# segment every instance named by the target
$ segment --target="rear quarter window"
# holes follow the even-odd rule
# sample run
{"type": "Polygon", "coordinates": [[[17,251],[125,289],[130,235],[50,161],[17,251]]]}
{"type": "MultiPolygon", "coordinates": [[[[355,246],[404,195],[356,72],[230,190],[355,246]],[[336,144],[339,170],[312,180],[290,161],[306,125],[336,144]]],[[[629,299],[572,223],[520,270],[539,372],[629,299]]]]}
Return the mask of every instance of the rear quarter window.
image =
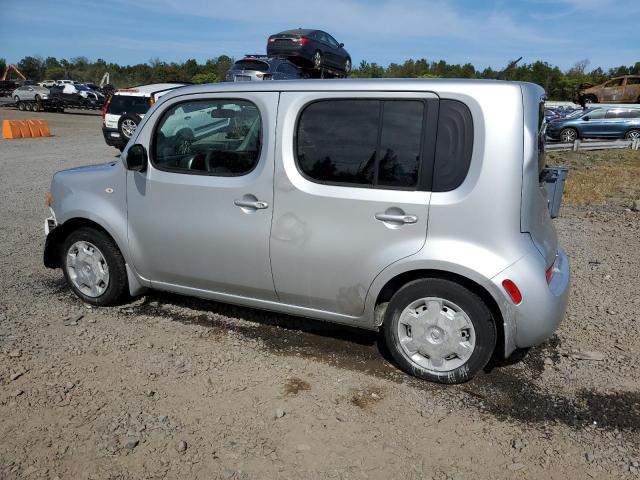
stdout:
{"type": "Polygon", "coordinates": [[[434,164],[433,187],[433,192],[444,192],[453,190],[460,186],[466,177],[470,166],[472,154],[474,129],[472,116],[468,107],[462,102],[456,100],[442,99],[440,103],[437,138],[434,164]]]}

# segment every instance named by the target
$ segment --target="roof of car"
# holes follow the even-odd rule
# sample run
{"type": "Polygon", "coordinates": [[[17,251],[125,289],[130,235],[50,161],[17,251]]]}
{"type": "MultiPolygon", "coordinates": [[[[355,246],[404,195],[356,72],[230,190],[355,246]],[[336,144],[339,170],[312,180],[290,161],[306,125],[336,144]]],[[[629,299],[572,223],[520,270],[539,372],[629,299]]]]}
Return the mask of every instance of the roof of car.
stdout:
{"type": "Polygon", "coordinates": [[[306,29],[298,28],[300,29],[296,29],[286,30],[278,33],[275,35],[286,34],[292,35],[294,34],[307,35],[313,32],[318,31],[317,29],[306,29]]]}
{"type": "Polygon", "coordinates": [[[162,91],[184,86],[188,84],[184,83],[158,83],[156,84],[151,84],[138,86],[127,88],[120,89],[114,93],[116,95],[148,96],[149,96],[155,93],[162,91]]]}
{"type": "Polygon", "coordinates": [[[491,88],[527,90],[538,90],[539,95],[543,94],[543,88],[533,83],[496,80],[470,79],[400,79],[387,78],[383,79],[316,79],[294,80],[274,80],[266,82],[231,82],[213,83],[187,86],[163,95],[163,100],[184,95],[225,92],[278,91],[388,91],[410,92],[415,91],[458,92],[473,93],[472,88],[491,88]]]}

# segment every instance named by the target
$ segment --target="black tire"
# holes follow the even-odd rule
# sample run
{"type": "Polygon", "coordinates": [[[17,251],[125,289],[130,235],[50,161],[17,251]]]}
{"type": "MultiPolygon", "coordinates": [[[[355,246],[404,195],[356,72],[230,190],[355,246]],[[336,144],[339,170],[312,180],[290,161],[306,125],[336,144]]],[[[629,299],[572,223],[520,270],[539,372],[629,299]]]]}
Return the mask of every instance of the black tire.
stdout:
{"type": "Polygon", "coordinates": [[[640,129],[633,129],[626,132],[625,137],[626,140],[633,140],[637,138],[640,138],[640,129]]]}
{"type": "Polygon", "coordinates": [[[37,102],[36,102],[32,104],[32,111],[37,112],[41,110],[41,107],[39,103],[37,102]]]}
{"type": "Polygon", "coordinates": [[[565,128],[560,131],[559,136],[559,141],[567,143],[571,143],[577,139],[579,139],[579,133],[576,129],[572,128],[565,128]]]}
{"type": "Polygon", "coordinates": [[[140,122],[141,117],[137,115],[133,114],[125,114],[121,116],[118,122],[118,131],[123,139],[127,142],[133,134],[133,131],[131,134],[127,134],[128,130],[127,126],[130,124],[127,122],[133,122],[135,125],[135,129],[140,122]]]}
{"type": "Polygon", "coordinates": [[[344,71],[345,77],[349,75],[351,71],[352,67],[351,60],[352,59],[348,58],[345,60],[345,64],[343,69],[344,71]]]}
{"type": "Polygon", "coordinates": [[[33,106],[31,102],[27,102],[25,105],[26,112],[27,111],[31,111],[33,110],[33,106]]]}
{"type": "Polygon", "coordinates": [[[102,231],[88,227],[82,227],[68,234],[63,244],[61,263],[65,278],[70,287],[79,298],[85,302],[97,306],[106,306],[120,304],[128,295],[128,282],[124,258],[113,239],[102,231]],[[100,296],[94,297],[85,294],[75,286],[71,279],[66,259],[70,249],[77,241],[86,241],[98,248],[106,261],[109,274],[109,281],[106,289],[100,296]]]}
{"type": "Polygon", "coordinates": [[[24,111],[25,110],[25,106],[24,102],[19,101],[18,104],[18,108],[20,111],[24,111]]]}
{"type": "Polygon", "coordinates": [[[463,383],[471,379],[487,365],[495,349],[497,338],[496,325],[490,310],[478,295],[459,284],[449,280],[434,278],[416,280],[404,285],[395,293],[386,309],[383,328],[386,344],[393,358],[404,371],[419,378],[439,383],[454,384],[463,383]],[[426,368],[413,360],[402,349],[398,335],[400,317],[405,308],[414,302],[427,297],[436,297],[455,304],[465,313],[472,324],[475,337],[475,345],[469,358],[461,365],[451,370],[441,371],[426,368]]]}
{"type": "Polygon", "coordinates": [[[38,94],[36,94],[34,98],[37,103],[40,103],[41,101],[41,96],[38,94]]]}
{"type": "Polygon", "coordinates": [[[322,54],[318,49],[314,54],[312,60],[313,68],[316,70],[321,70],[323,65],[323,59],[322,54]]]}
{"type": "Polygon", "coordinates": [[[13,98],[15,103],[19,103],[20,101],[20,100],[19,96],[15,95],[17,96],[13,96],[15,97],[13,98]]]}

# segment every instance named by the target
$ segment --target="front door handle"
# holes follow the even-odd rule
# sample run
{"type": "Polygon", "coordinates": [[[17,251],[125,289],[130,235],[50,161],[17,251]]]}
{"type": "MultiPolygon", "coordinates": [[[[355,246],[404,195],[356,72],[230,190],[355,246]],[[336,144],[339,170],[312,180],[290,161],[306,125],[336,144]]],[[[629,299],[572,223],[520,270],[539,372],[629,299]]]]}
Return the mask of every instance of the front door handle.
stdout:
{"type": "Polygon", "coordinates": [[[417,223],[418,219],[417,215],[393,214],[382,213],[378,213],[374,215],[376,219],[385,222],[397,223],[408,224],[413,224],[417,223]]]}
{"type": "Polygon", "coordinates": [[[242,208],[257,209],[264,209],[268,208],[268,203],[263,201],[257,201],[249,200],[237,199],[234,201],[234,205],[242,208]]]}

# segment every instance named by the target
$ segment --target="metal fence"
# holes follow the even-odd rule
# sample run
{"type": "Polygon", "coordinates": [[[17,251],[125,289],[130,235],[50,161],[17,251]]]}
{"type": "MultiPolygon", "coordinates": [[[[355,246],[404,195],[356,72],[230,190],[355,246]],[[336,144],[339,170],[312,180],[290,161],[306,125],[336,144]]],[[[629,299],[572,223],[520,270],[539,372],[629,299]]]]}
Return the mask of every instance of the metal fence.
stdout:
{"type": "Polygon", "coordinates": [[[578,139],[571,143],[548,143],[544,146],[546,151],[562,151],[566,150],[581,151],[615,149],[622,149],[629,148],[633,150],[640,150],[640,139],[630,140],[619,140],[597,141],[582,141],[578,139]]]}

